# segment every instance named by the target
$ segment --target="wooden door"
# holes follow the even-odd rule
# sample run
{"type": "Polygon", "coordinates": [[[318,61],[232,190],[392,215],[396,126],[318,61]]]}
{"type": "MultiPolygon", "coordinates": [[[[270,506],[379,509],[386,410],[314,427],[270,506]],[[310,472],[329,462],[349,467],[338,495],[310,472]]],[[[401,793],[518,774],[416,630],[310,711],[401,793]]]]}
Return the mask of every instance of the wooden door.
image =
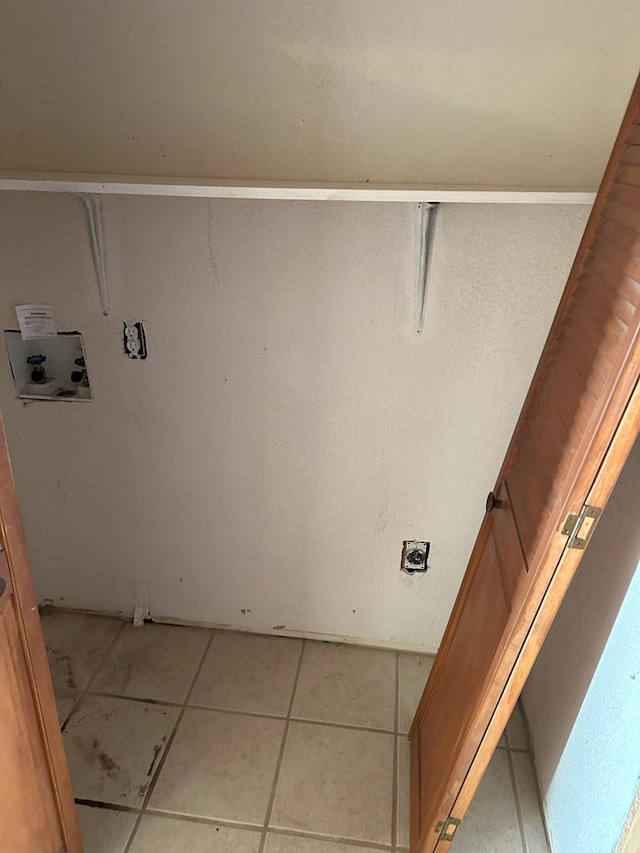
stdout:
{"type": "Polygon", "coordinates": [[[640,428],[640,84],[638,80],[627,111],[553,325],[497,482],[488,500],[487,511],[437,657],[411,728],[411,853],[441,853],[448,850],[504,728],[583,553],[578,546],[595,524],[640,428]]]}
{"type": "Polygon", "coordinates": [[[82,853],[82,847],[40,622],[33,589],[13,479],[3,429],[0,421],[0,804],[0,852],[13,853],[82,853]]]}

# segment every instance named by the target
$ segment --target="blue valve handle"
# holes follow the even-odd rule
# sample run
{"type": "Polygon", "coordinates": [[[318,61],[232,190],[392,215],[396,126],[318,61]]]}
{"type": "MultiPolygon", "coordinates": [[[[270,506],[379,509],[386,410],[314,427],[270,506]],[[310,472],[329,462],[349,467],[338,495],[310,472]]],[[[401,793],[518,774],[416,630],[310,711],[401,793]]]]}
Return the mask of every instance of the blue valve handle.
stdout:
{"type": "Polygon", "coordinates": [[[47,360],[46,356],[42,354],[34,355],[27,358],[27,363],[31,365],[35,365],[39,366],[47,360]]]}

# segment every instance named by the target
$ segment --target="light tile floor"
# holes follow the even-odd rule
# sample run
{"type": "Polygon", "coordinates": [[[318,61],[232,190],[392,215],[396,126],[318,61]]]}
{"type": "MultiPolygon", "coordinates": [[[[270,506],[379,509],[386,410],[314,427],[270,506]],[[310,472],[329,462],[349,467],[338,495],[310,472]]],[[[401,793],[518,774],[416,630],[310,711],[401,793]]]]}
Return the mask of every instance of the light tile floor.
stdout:
{"type": "MultiPolygon", "coordinates": [[[[327,643],[152,624],[139,628],[108,618],[45,610],[42,619],[86,853],[362,853],[406,851],[408,844],[408,729],[432,663],[431,657],[327,643]]],[[[548,853],[523,722],[518,712],[512,719],[451,849],[458,853],[548,853]]]]}

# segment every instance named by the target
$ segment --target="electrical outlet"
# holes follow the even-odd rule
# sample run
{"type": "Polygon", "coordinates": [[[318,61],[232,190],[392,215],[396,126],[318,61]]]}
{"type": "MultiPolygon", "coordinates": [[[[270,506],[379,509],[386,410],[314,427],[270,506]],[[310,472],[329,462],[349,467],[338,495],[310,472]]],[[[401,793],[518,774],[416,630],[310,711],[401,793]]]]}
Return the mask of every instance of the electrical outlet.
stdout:
{"type": "Polygon", "coordinates": [[[147,356],[146,339],[142,322],[124,322],[123,327],[123,334],[124,352],[130,358],[144,360],[147,356]]]}
{"type": "Polygon", "coordinates": [[[426,573],[428,566],[428,559],[430,548],[430,543],[425,541],[405,540],[403,544],[401,563],[401,570],[410,574],[417,573],[426,573]]]}

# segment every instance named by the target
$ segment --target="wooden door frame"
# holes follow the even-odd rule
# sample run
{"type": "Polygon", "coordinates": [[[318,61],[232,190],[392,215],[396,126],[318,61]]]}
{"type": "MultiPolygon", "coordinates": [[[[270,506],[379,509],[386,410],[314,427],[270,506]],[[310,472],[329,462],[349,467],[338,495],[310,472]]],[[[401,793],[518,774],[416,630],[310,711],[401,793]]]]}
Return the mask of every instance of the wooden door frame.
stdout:
{"type": "Polygon", "coordinates": [[[82,853],[83,847],[73,794],[67,770],[67,763],[60,732],[58,713],[31,574],[15,485],[2,422],[0,417],[0,535],[4,543],[16,607],[16,612],[21,642],[26,662],[34,704],[65,845],[65,853],[82,853]]]}

